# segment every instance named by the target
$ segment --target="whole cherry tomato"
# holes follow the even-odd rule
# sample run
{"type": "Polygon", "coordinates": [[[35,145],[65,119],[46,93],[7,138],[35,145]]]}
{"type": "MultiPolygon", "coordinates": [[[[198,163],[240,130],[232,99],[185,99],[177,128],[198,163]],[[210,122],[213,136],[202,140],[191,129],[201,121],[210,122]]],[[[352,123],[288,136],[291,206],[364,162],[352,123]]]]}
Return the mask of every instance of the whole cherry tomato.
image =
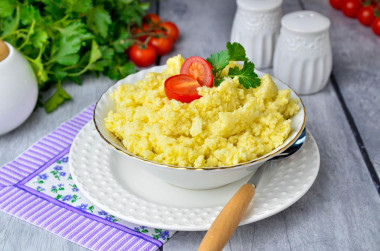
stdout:
{"type": "Polygon", "coordinates": [[[140,46],[136,44],[134,44],[129,48],[128,53],[129,57],[137,66],[144,67],[152,65],[156,60],[157,56],[157,54],[156,49],[152,46],[148,44],[144,49],[143,45],[140,46]]]}
{"type": "Polygon", "coordinates": [[[189,103],[196,99],[198,99],[201,97],[198,93],[197,88],[201,86],[196,79],[192,78],[191,76],[187,75],[179,74],[181,75],[175,75],[169,78],[165,81],[164,88],[166,95],[169,99],[174,99],[181,102],[185,103],[189,103]]]}
{"type": "Polygon", "coordinates": [[[172,49],[173,43],[172,39],[168,37],[161,37],[155,38],[157,37],[151,37],[148,44],[152,46],[156,49],[158,55],[163,55],[168,53],[172,49]]]}
{"type": "Polygon", "coordinates": [[[345,0],[342,6],[342,11],[344,15],[348,17],[354,18],[356,17],[359,10],[361,6],[361,4],[359,0],[345,0]]]}
{"type": "Polygon", "coordinates": [[[364,25],[367,26],[371,26],[372,23],[375,18],[374,12],[374,8],[371,6],[365,6],[360,9],[357,15],[358,21],[364,25]]]}
{"type": "Polygon", "coordinates": [[[140,41],[145,42],[145,41],[148,36],[149,35],[138,35],[143,32],[147,32],[152,28],[148,25],[150,24],[144,23],[141,28],[136,27],[132,28],[132,34],[140,40],[140,41]]]}
{"type": "Polygon", "coordinates": [[[177,26],[172,22],[168,21],[167,21],[160,23],[160,27],[164,28],[164,34],[169,37],[172,38],[173,42],[174,42],[178,39],[179,35],[179,30],[177,26]]]}
{"type": "Polygon", "coordinates": [[[330,5],[334,8],[338,10],[341,10],[344,0],[329,0],[330,5]]]}
{"type": "Polygon", "coordinates": [[[196,56],[192,56],[192,57],[187,58],[184,62],[179,73],[189,75],[195,79],[203,86],[212,87],[213,85],[213,81],[212,66],[204,59],[200,57],[196,56]]]}
{"type": "Polygon", "coordinates": [[[143,22],[148,23],[157,24],[161,22],[161,20],[159,16],[157,14],[153,13],[148,13],[150,14],[146,14],[143,18],[143,22]]]}
{"type": "Polygon", "coordinates": [[[147,30],[151,29],[150,25],[146,23],[143,23],[142,26],[142,30],[145,31],[149,31],[147,30]]]}
{"type": "Polygon", "coordinates": [[[371,27],[373,32],[377,35],[380,36],[380,17],[377,17],[372,23],[371,27]]]}

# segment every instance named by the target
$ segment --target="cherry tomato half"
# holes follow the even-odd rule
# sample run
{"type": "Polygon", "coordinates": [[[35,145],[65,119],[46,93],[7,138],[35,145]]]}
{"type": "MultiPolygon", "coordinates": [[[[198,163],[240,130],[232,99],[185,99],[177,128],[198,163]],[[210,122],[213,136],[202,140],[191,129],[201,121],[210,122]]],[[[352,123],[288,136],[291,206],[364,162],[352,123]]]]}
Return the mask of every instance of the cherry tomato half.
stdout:
{"type": "Polygon", "coordinates": [[[143,22],[148,23],[157,24],[161,22],[161,20],[159,16],[157,14],[153,13],[150,13],[146,14],[143,18],[143,22]]]}
{"type": "Polygon", "coordinates": [[[156,60],[157,56],[157,54],[156,49],[152,46],[148,44],[146,48],[141,47],[138,45],[134,44],[129,48],[128,53],[129,57],[137,66],[144,67],[152,65],[156,60]]]}
{"type": "Polygon", "coordinates": [[[342,6],[342,11],[344,15],[348,17],[354,18],[356,17],[359,10],[361,6],[361,4],[359,0],[345,0],[342,6]]]}
{"type": "Polygon", "coordinates": [[[341,10],[344,0],[329,0],[330,5],[334,8],[338,10],[341,10]]]}
{"type": "Polygon", "coordinates": [[[164,34],[172,39],[174,43],[178,38],[179,36],[179,30],[177,26],[172,22],[168,21],[164,22],[163,21],[160,25],[160,27],[164,28],[164,34]]]}
{"type": "Polygon", "coordinates": [[[179,74],[181,75],[176,75],[169,78],[165,81],[165,90],[166,96],[170,99],[174,99],[181,102],[185,103],[189,103],[201,97],[198,93],[197,88],[201,86],[196,79],[192,78],[191,76],[187,75],[179,74]]]}
{"type": "Polygon", "coordinates": [[[200,57],[194,56],[187,58],[184,62],[181,68],[180,73],[189,75],[195,79],[203,86],[212,87],[213,85],[213,81],[212,66],[204,59],[200,57]]]}
{"type": "Polygon", "coordinates": [[[358,21],[362,24],[366,26],[371,26],[372,23],[375,18],[374,12],[374,8],[371,6],[365,6],[360,9],[357,15],[358,21]]]}
{"type": "Polygon", "coordinates": [[[372,23],[371,27],[373,32],[377,35],[380,36],[380,17],[377,17],[372,23]]]}
{"type": "Polygon", "coordinates": [[[149,44],[153,46],[156,50],[158,55],[162,55],[167,54],[171,50],[173,45],[173,41],[168,37],[161,37],[159,38],[151,37],[149,41],[149,44]]]}

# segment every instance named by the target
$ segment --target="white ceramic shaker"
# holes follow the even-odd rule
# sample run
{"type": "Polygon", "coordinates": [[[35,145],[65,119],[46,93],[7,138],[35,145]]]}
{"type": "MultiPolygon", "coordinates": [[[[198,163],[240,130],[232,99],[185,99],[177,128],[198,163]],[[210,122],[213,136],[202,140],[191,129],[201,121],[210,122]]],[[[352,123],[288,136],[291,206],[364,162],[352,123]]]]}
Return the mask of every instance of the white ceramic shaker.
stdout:
{"type": "Polygon", "coordinates": [[[0,41],[0,136],[16,128],[26,120],[34,109],[38,95],[38,87],[36,78],[31,67],[27,61],[19,52],[6,42],[0,41]]]}
{"type": "Polygon", "coordinates": [[[246,55],[255,65],[255,67],[259,69],[271,67],[274,49],[276,44],[276,40],[280,31],[281,23],[280,24],[282,13],[281,7],[282,5],[282,0],[237,0],[237,9],[233,23],[231,35],[231,42],[237,42],[242,44],[246,50],[246,55]]]}
{"type": "Polygon", "coordinates": [[[285,15],[281,21],[282,28],[277,43],[274,56],[273,70],[276,77],[282,80],[286,83],[299,94],[311,94],[320,91],[326,85],[332,69],[332,52],[329,35],[330,22],[328,18],[316,12],[310,11],[299,11],[285,15]]]}

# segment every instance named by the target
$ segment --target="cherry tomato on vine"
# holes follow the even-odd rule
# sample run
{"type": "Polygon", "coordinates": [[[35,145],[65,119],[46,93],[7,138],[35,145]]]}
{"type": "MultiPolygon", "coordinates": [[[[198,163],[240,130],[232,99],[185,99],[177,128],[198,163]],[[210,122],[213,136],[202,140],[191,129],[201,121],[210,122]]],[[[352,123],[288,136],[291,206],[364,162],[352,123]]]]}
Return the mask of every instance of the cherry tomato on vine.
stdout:
{"type": "Polygon", "coordinates": [[[213,85],[213,81],[212,66],[204,59],[200,57],[194,56],[193,56],[186,59],[183,64],[180,71],[181,74],[185,74],[190,76],[197,80],[202,86],[212,87],[213,85]]]}
{"type": "Polygon", "coordinates": [[[372,23],[371,28],[374,33],[379,36],[380,36],[380,17],[377,17],[372,23]]]}
{"type": "Polygon", "coordinates": [[[158,55],[163,55],[169,53],[172,48],[173,44],[173,42],[170,38],[166,37],[161,37],[157,38],[155,37],[151,37],[149,41],[149,44],[155,48],[157,52],[158,55]]]}
{"type": "Polygon", "coordinates": [[[159,16],[157,14],[153,13],[148,13],[150,14],[146,14],[143,18],[143,22],[148,23],[157,24],[161,22],[161,20],[159,16]]]}
{"type": "Polygon", "coordinates": [[[334,8],[338,10],[341,10],[342,8],[342,7],[344,0],[329,0],[330,5],[334,8]]]}
{"type": "Polygon", "coordinates": [[[345,0],[342,6],[342,11],[344,15],[348,17],[354,18],[356,17],[358,12],[361,7],[361,2],[358,0],[345,0]]]}
{"type": "Polygon", "coordinates": [[[360,9],[357,16],[359,22],[364,25],[367,26],[371,26],[372,23],[375,18],[374,12],[374,8],[371,6],[365,6],[360,9]]]}
{"type": "Polygon", "coordinates": [[[151,29],[150,25],[146,23],[143,23],[142,25],[142,29],[143,31],[147,31],[151,29]]]}
{"type": "Polygon", "coordinates": [[[174,99],[181,102],[185,103],[189,103],[201,97],[198,93],[197,88],[201,86],[196,79],[192,78],[191,76],[187,75],[179,74],[181,75],[176,75],[169,78],[165,81],[164,87],[166,95],[169,99],[174,99]]]}
{"type": "Polygon", "coordinates": [[[149,24],[144,23],[141,27],[142,28],[136,27],[132,28],[132,35],[134,35],[139,40],[143,42],[145,41],[148,36],[149,35],[140,35],[140,36],[138,35],[144,32],[145,33],[149,31],[149,29],[151,29],[149,24]]]}
{"type": "Polygon", "coordinates": [[[157,53],[155,48],[148,44],[145,49],[144,46],[140,46],[136,44],[134,44],[129,48],[128,53],[129,57],[137,66],[144,67],[152,65],[155,61],[157,57],[157,53]]]}
{"type": "Polygon", "coordinates": [[[172,22],[168,21],[167,21],[160,23],[160,27],[164,28],[164,34],[169,37],[172,38],[173,42],[174,42],[178,39],[179,35],[179,30],[177,26],[172,22]]]}

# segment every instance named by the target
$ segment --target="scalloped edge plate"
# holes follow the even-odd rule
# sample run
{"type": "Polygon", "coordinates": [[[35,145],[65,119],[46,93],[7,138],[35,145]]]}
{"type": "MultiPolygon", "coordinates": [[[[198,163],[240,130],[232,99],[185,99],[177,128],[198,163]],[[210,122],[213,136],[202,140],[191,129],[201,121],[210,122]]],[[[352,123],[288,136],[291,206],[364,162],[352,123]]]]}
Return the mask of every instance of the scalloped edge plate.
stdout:
{"type": "MultiPolygon", "coordinates": [[[[128,164],[128,160],[99,137],[92,120],[79,132],[72,145],[70,152],[70,171],[75,182],[83,195],[97,206],[121,219],[140,225],[171,230],[194,231],[206,231],[225,204],[239,188],[243,184],[248,181],[250,176],[220,188],[205,190],[191,190],[175,187],[160,180],[136,166],[128,164]]],[[[314,182],[318,174],[320,163],[320,157],[318,147],[311,133],[308,131],[306,140],[300,151],[288,158],[276,162],[275,168],[267,169],[263,175],[255,196],[242,220],[240,225],[248,224],[268,217],[281,211],[292,205],[306,193],[314,182]]]]}

